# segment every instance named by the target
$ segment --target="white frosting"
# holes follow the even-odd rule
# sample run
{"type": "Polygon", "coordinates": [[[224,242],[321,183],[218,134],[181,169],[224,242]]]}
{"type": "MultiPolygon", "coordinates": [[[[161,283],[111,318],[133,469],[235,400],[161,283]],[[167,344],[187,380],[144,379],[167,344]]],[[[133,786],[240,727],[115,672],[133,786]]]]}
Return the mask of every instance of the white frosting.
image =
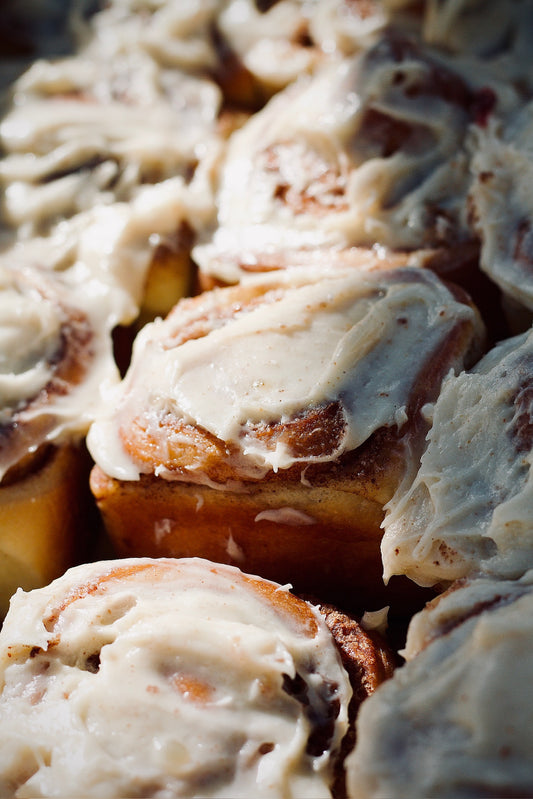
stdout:
{"type": "Polygon", "coordinates": [[[50,367],[49,362],[57,349],[60,332],[61,320],[54,306],[43,300],[42,295],[32,289],[31,285],[27,287],[16,285],[15,275],[3,270],[0,274],[0,421],[10,417],[10,411],[28,398],[37,395],[50,379],[50,367]]]}
{"type": "Polygon", "coordinates": [[[129,323],[135,318],[142,303],[147,274],[157,245],[171,243],[182,222],[193,223],[200,227],[211,220],[214,210],[209,171],[200,170],[191,184],[186,185],[181,177],[171,178],[151,186],[142,187],[131,202],[115,202],[109,205],[98,205],[56,224],[46,235],[16,242],[1,255],[4,263],[33,262],[53,271],[61,271],[71,283],[81,285],[90,279],[101,282],[114,299],[113,318],[116,323],[129,323]]]}
{"type": "Polygon", "coordinates": [[[314,71],[324,60],[360,50],[385,23],[386,16],[379,3],[362,9],[346,0],[330,0],[326,3],[315,0],[280,0],[265,12],[260,12],[254,0],[230,0],[220,15],[218,22],[220,29],[245,66],[252,74],[269,88],[279,90],[306,73],[314,71]],[[302,34],[308,37],[307,45],[302,43],[302,34]]]}
{"type": "Polygon", "coordinates": [[[299,510],[289,507],[281,507],[281,508],[265,510],[256,515],[254,521],[271,521],[277,524],[292,526],[311,525],[317,523],[314,517],[299,510]]]}
{"type": "Polygon", "coordinates": [[[412,484],[402,485],[387,507],[382,548],[385,578],[395,574],[406,574],[421,585],[430,585],[480,571],[503,577],[517,577],[533,566],[533,488],[531,419],[533,336],[531,332],[506,341],[495,348],[470,372],[448,377],[433,408],[433,422],[419,470],[412,484]]]}
{"type": "MultiPolygon", "coordinates": [[[[340,400],[345,418],[345,428],[338,451],[306,460],[330,459],[361,444],[381,426],[403,426],[413,386],[425,364],[459,320],[476,324],[472,308],[455,301],[441,282],[430,273],[416,268],[385,271],[330,270],[301,268],[250,281],[249,288],[255,285],[266,300],[213,326],[209,333],[176,346],[172,336],[196,317],[208,316],[232,296],[223,290],[207,293],[193,303],[180,304],[165,321],[157,321],[143,329],[136,340],[131,367],[107,415],[102,416],[90,431],[88,442],[92,455],[107,474],[126,479],[136,479],[143,468],[126,456],[120,441],[120,432],[141,416],[156,429],[166,414],[201,427],[241,450],[240,469],[251,474],[286,468],[300,459],[279,441],[273,449],[250,433],[255,423],[287,421],[306,408],[340,400]]],[[[184,464],[189,479],[202,479],[193,462],[184,464]]]]}
{"type": "Polygon", "coordinates": [[[112,298],[96,279],[89,279],[81,286],[69,285],[62,275],[47,273],[22,263],[2,264],[0,268],[0,425],[5,428],[0,457],[0,481],[8,469],[29,451],[34,451],[45,441],[63,442],[80,441],[85,435],[100,402],[112,385],[118,381],[118,374],[113,357],[110,332],[114,318],[112,298]],[[81,379],[72,380],[72,367],[66,372],[61,372],[65,358],[71,358],[82,367],[81,379]]]}
{"type": "Polygon", "coordinates": [[[108,62],[97,53],[92,57],[82,55],[53,62],[39,61],[17,82],[13,106],[0,125],[0,141],[7,154],[0,162],[0,180],[5,190],[3,214],[7,224],[19,229],[19,236],[26,237],[47,231],[52,223],[98,205],[130,200],[137,196],[143,184],[157,182],[178,176],[187,181],[196,165],[220,146],[215,129],[221,94],[211,82],[180,73],[163,71],[148,57],[139,52],[108,62]]]}
{"type": "Polygon", "coordinates": [[[221,57],[214,42],[213,29],[221,36],[225,44],[266,92],[278,90],[306,72],[311,72],[325,59],[358,49],[385,23],[386,16],[379,3],[369,3],[363,8],[344,0],[279,0],[262,11],[254,0],[165,0],[114,0],[95,18],[93,26],[99,45],[108,52],[129,50],[133,46],[142,48],[161,64],[190,71],[205,71],[216,74],[221,57]]]}
{"type": "Polygon", "coordinates": [[[216,66],[217,56],[210,30],[216,19],[216,15],[225,4],[225,0],[111,0],[92,20],[93,46],[109,56],[135,51],[148,53],[158,63],[166,67],[189,72],[208,71],[216,66]]]}
{"type": "Polygon", "coordinates": [[[254,253],[260,262],[261,253],[318,246],[373,246],[376,242],[392,248],[418,248],[463,242],[471,237],[465,200],[470,182],[467,134],[478,119],[476,92],[488,83],[493,86],[495,107],[516,101],[514,94],[480,71],[464,69],[435,51],[391,33],[364,53],[330,64],[308,79],[300,79],[278,94],[231,137],[220,178],[218,227],[213,235],[194,251],[203,271],[234,281],[240,277],[234,261],[254,253]]]}
{"type": "Polygon", "coordinates": [[[471,191],[471,197],[476,226],[482,242],[481,266],[506,294],[533,311],[533,282],[531,266],[533,234],[532,230],[533,204],[530,187],[533,176],[533,103],[529,102],[504,124],[491,126],[486,132],[479,134],[475,141],[475,154],[472,167],[476,178],[471,191]]]}
{"type": "Polygon", "coordinates": [[[347,729],[347,708],[352,689],[332,638],[318,611],[307,604],[300,616],[294,615],[284,587],[242,575],[238,569],[193,559],[178,561],[145,559],[104,562],[78,567],[42,590],[16,593],[0,636],[0,792],[16,791],[18,795],[76,797],[82,785],[84,797],[151,795],[160,799],[176,797],[331,797],[332,760],[347,729]],[[313,732],[330,722],[332,735],[323,752],[307,753],[306,748],[313,732]],[[299,700],[289,692],[292,681],[305,691],[305,699],[299,700]]]}
{"type": "Polygon", "coordinates": [[[422,799],[429,796],[461,798],[487,796],[530,796],[533,791],[531,756],[533,745],[531,718],[533,712],[530,684],[533,662],[533,573],[529,572],[522,580],[515,582],[478,580],[441,598],[413,619],[408,632],[406,654],[408,661],[362,705],[358,720],[357,746],[347,760],[349,799],[374,799],[393,796],[399,799],[422,799]]]}

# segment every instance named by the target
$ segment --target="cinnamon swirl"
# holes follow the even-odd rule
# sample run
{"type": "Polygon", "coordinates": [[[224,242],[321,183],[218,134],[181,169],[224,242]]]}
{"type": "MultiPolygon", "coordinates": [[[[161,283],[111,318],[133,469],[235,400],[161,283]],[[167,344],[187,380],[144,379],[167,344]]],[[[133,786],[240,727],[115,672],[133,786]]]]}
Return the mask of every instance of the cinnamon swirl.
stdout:
{"type": "Polygon", "coordinates": [[[87,485],[89,460],[84,450],[84,437],[105,391],[119,379],[112,353],[110,328],[113,317],[101,287],[89,282],[82,286],[69,285],[59,274],[20,265],[10,268],[4,262],[0,267],[0,548],[1,555],[0,613],[4,613],[8,597],[20,585],[30,588],[44,583],[61,573],[82,551],[89,496],[87,485]]]}
{"type": "Polygon", "coordinates": [[[466,66],[407,33],[388,27],[371,47],[327,65],[309,77],[303,77],[278,94],[231,137],[222,167],[217,201],[219,225],[193,249],[202,274],[231,284],[279,252],[339,248],[382,246],[392,250],[437,250],[441,255],[443,270],[447,253],[452,265],[463,258],[476,264],[477,242],[466,212],[466,199],[470,183],[468,139],[472,128],[485,126],[492,115],[518,104],[517,93],[507,84],[501,84],[491,72],[465,70],[466,66]]]}
{"type": "Polygon", "coordinates": [[[81,565],[43,589],[14,595],[0,638],[0,791],[3,795],[78,796],[81,782],[84,796],[286,797],[342,797],[343,743],[360,702],[392,673],[393,662],[384,645],[379,645],[346,615],[329,625],[317,608],[290,593],[286,587],[244,573],[235,568],[197,559],[129,559],[81,565]]]}
{"type": "Polygon", "coordinates": [[[437,395],[442,377],[477,354],[484,333],[478,315],[469,303],[459,300],[433,273],[416,268],[359,271],[321,268],[286,270],[182,301],[166,319],[145,327],[137,337],[131,367],[108,409],[91,428],[87,442],[97,465],[92,474],[92,488],[113,541],[121,554],[200,556],[227,562],[336,602],[382,596],[379,544],[383,507],[406,471],[413,467],[427,429],[422,407],[437,395]]]}

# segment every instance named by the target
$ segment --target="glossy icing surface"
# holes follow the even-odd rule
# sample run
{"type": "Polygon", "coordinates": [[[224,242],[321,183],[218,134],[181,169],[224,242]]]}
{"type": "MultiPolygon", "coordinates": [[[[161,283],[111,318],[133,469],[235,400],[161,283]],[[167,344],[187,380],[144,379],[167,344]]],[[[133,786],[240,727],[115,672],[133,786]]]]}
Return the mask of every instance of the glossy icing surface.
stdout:
{"type": "Polygon", "coordinates": [[[488,353],[473,370],[448,378],[433,409],[427,448],[422,457],[420,468],[412,484],[401,487],[388,505],[382,549],[385,577],[399,573],[407,574],[423,586],[451,580],[479,571],[503,577],[518,577],[533,565],[531,465],[532,447],[530,419],[532,392],[533,334],[529,332],[503,342],[488,353]]]}
{"type": "Polygon", "coordinates": [[[139,559],[96,563],[74,569],[45,589],[16,596],[0,636],[0,789],[18,789],[18,794],[70,796],[78,794],[81,780],[85,796],[125,797],[147,792],[160,799],[177,796],[218,797],[329,797],[333,757],[346,730],[350,684],[328,629],[316,609],[289,594],[286,588],[242,574],[239,570],[194,559],[180,561],[139,559]]]}
{"type": "MultiPolygon", "coordinates": [[[[413,267],[388,271],[297,269],[248,282],[246,291],[256,291],[261,300],[239,310],[240,294],[230,289],[206,293],[191,303],[180,303],[166,321],[156,321],[138,335],[131,367],[107,416],[100,418],[90,431],[88,441],[92,456],[108,475],[135,480],[146,467],[125,454],[118,432],[129,430],[136,419],[145,416],[147,426],[156,430],[166,417],[202,428],[240,452],[239,472],[252,475],[289,467],[300,459],[281,440],[273,446],[252,434],[256,425],[293,419],[305,409],[340,401],[344,426],[335,452],[323,455],[328,460],[361,445],[373,432],[384,425],[400,429],[407,420],[412,393],[425,365],[459,323],[478,325],[472,308],[455,300],[441,281],[430,273],[413,267]],[[180,336],[194,318],[207,318],[229,303],[236,312],[215,322],[206,333],[181,342],[180,336]],[[417,359],[409,357],[416,349],[417,359]]],[[[195,479],[195,463],[184,464],[185,479],[195,479]]],[[[155,462],[147,468],[167,476],[164,464],[155,462]]]]}
{"type": "Polygon", "coordinates": [[[63,276],[21,264],[9,266],[5,262],[0,267],[0,422],[2,434],[2,446],[0,450],[0,480],[12,465],[47,442],[79,442],[84,438],[106,391],[119,379],[112,351],[110,329],[113,320],[112,299],[97,281],[88,281],[81,287],[70,286],[63,276]]]}
{"type": "Polygon", "coordinates": [[[467,583],[444,595],[414,617],[409,628],[405,653],[408,662],[362,706],[358,722],[358,743],[348,762],[349,795],[354,799],[389,796],[402,797],[463,797],[529,795],[533,787],[533,773],[531,767],[531,706],[529,690],[530,675],[533,664],[532,592],[533,574],[529,571],[520,581],[480,579],[467,583]]]}

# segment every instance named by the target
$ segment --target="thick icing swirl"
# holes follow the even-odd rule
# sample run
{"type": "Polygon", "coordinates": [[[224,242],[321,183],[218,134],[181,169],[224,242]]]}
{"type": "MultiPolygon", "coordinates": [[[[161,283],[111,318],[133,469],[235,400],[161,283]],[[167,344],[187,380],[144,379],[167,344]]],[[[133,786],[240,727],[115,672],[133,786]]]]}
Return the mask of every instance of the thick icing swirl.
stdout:
{"type": "MultiPolygon", "coordinates": [[[[108,475],[136,480],[142,471],[152,471],[179,479],[206,480],[201,467],[194,458],[183,464],[171,454],[195,427],[210,435],[223,460],[231,459],[237,474],[257,478],[271,470],[285,469],[300,461],[331,459],[360,446],[376,429],[386,426],[401,428],[410,417],[414,387],[431,359],[452,333],[463,325],[471,331],[471,344],[481,332],[474,309],[457,301],[435,275],[417,268],[381,270],[317,269],[294,269],[249,281],[241,287],[217,290],[179,304],[170,316],[143,329],[136,340],[132,364],[108,416],[104,414],[90,430],[88,441],[93,457],[108,475]],[[310,408],[319,411],[334,407],[337,433],[330,448],[301,456],[282,437],[267,434],[269,424],[286,425],[310,408]],[[162,449],[155,444],[163,432],[170,437],[162,449]],[[137,444],[145,450],[145,457],[135,452],[137,444]]],[[[445,355],[446,369],[458,367],[469,347],[460,352],[445,355]]]]}
{"type": "Polygon", "coordinates": [[[466,212],[466,197],[470,184],[468,139],[471,129],[485,124],[492,112],[517,102],[514,92],[489,74],[470,70],[410,36],[393,29],[385,32],[371,48],[323,67],[310,78],[302,78],[277,95],[232,136],[222,168],[218,198],[218,226],[213,235],[194,250],[202,270],[230,283],[240,278],[239,264],[277,250],[333,246],[340,247],[380,245],[395,249],[457,246],[473,238],[466,212]]]}
{"type": "Polygon", "coordinates": [[[179,177],[189,182],[199,163],[211,149],[219,150],[216,126],[220,97],[217,87],[209,81],[177,72],[165,72],[141,52],[119,56],[109,62],[99,51],[53,62],[39,61],[19,79],[15,87],[13,107],[0,124],[0,140],[6,155],[0,162],[0,179],[5,189],[4,220],[25,238],[47,232],[53,223],[94,207],[132,200],[144,186],[179,177]]]}
{"type": "Polygon", "coordinates": [[[183,561],[134,559],[78,566],[43,590],[16,594],[0,636],[0,694],[2,766],[0,784],[43,795],[74,796],[82,783],[85,796],[125,797],[145,793],[165,799],[174,796],[257,797],[330,797],[334,762],[347,727],[347,711],[352,689],[327,626],[317,610],[276,584],[246,575],[235,568],[190,558],[183,561]]]}
{"type": "Polygon", "coordinates": [[[532,397],[533,333],[529,332],[504,341],[485,356],[473,370],[447,379],[432,411],[432,424],[419,470],[412,483],[402,486],[388,505],[382,548],[385,576],[399,573],[406,574],[422,585],[430,585],[453,580],[479,571],[502,577],[517,577],[533,566],[533,537],[531,529],[532,477],[531,467],[533,439],[531,421],[532,397]]]}

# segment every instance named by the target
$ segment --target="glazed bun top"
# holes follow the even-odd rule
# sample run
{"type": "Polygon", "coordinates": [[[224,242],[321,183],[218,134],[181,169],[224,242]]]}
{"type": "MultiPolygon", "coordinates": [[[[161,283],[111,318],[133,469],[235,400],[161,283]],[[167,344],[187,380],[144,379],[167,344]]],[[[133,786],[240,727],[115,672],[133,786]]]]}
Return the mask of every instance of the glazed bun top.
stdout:
{"type": "Polygon", "coordinates": [[[530,796],[533,790],[531,759],[532,738],[530,677],[533,666],[533,573],[529,572],[516,582],[487,579],[459,582],[455,588],[432,602],[411,621],[404,653],[408,662],[362,706],[358,721],[358,744],[347,762],[349,793],[353,799],[372,799],[385,796],[406,797],[477,797],[530,796]]]}
{"type": "Polygon", "coordinates": [[[533,535],[531,523],[532,490],[531,485],[532,435],[531,419],[533,344],[533,333],[530,331],[506,340],[494,348],[470,371],[447,378],[432,411],[432,424],[419,470],[412,482],[401,486],[387,507],[382,548],[385,575],[406,574],[421,585],[442,584],[478,572],[506,578],[518,577],[533,566],[533,535]]]}
{"type": "Polygon", "coordinates": [[[39,60],[18,80],[13,89],[14,102],[0,124],[0,143],[4,152],[0,164],[0,182],[5,192],[3,219],[22,238],[46,234],[57,222],[93,208],[132,200],[143,188],[173,178],[189,183],[200,163],[219,153],[220,141],[216,128],[221,99],[218,87],[205,79],[162,68],[141,51],[111,55],[100,48],[90,49],[70,58],[49,61],[39,60]]]}
{"type": "Polygon", "coordinates": [[[398,29],[388,28],[365,50],[329,63],[312,75],[293,82],[256,113],[231,137],[221,170],[218,198],[218,225],[212,235],[194,250],[201,269],[228,283],[239,280],[243,263],[247,268],[271,250],[382,245],[394,249],[416,249],[459,246],[474,240],[467,214],[466,196],[471,182],[469,142],[471,130],[486,124],[488,117],[516,104],[516,92],[479,68],[471,68],[398,29]]]}
{"type": "Polygon", "coordinates": [[[328,269],[291,269],[254,279],[238,287],[215,290],[180,303],[167,318],[144,328],[136,340],[132,365],[115,398],[90,431],[88,442],[93,457],[106,474],[123,479],[137,479],[140,473],[151,471],[170,478],[208,483],[210,451],[219,446],[221,460],[231,461],[231,474],[223,473],[222,478],[253,479],[298,463],[329,461],[360,446],[381,426],[400,430],[436,391],[445,372],[458,367],[478,348],[484,332],[474,309],[461,301],[431,272],[416,268],[386,270],[328,269]],[[295,440],[289,428],[310,408],[318,413],[314,426],[334,431],[316,442],[313,436],[295,440]],[[180,454],[193,429],[207,431],[210,437],[203,448],[190,449],[184,459],[180,454]],[[156,445],[162,430],[169,435],[168,444],[156,445]],[[276,424],[286,425],[282,435],[276,424]]]}
{"type": "Polygon", "coordinates": [[[0,636],[1,789],[36,795],[76,796],[82,784],[84,796],[118,797],[148,795],[165,799],[171,797],[330,796],[334,759],[348,726],[347,709],[352,690],[329,630],[316,608],[290,594],[286,587],[244,574],[237,569],[197,559],[173,560],[128,559],[78,566],[47,587],[27,594],[16,593],[0,636]]]}
{"type": "Polygon", "coordinates": [[[0,265],[0,482],[11,467],[35,453],[43,444],[82,440],[95,416],[103,394],[119,377],[113,356],[110,333],[114,320],[113,301],[98,281],[87,280],[82,286],[69,283],[62,274],[19,263],[8,266],[6,258],[0,265]]]}

